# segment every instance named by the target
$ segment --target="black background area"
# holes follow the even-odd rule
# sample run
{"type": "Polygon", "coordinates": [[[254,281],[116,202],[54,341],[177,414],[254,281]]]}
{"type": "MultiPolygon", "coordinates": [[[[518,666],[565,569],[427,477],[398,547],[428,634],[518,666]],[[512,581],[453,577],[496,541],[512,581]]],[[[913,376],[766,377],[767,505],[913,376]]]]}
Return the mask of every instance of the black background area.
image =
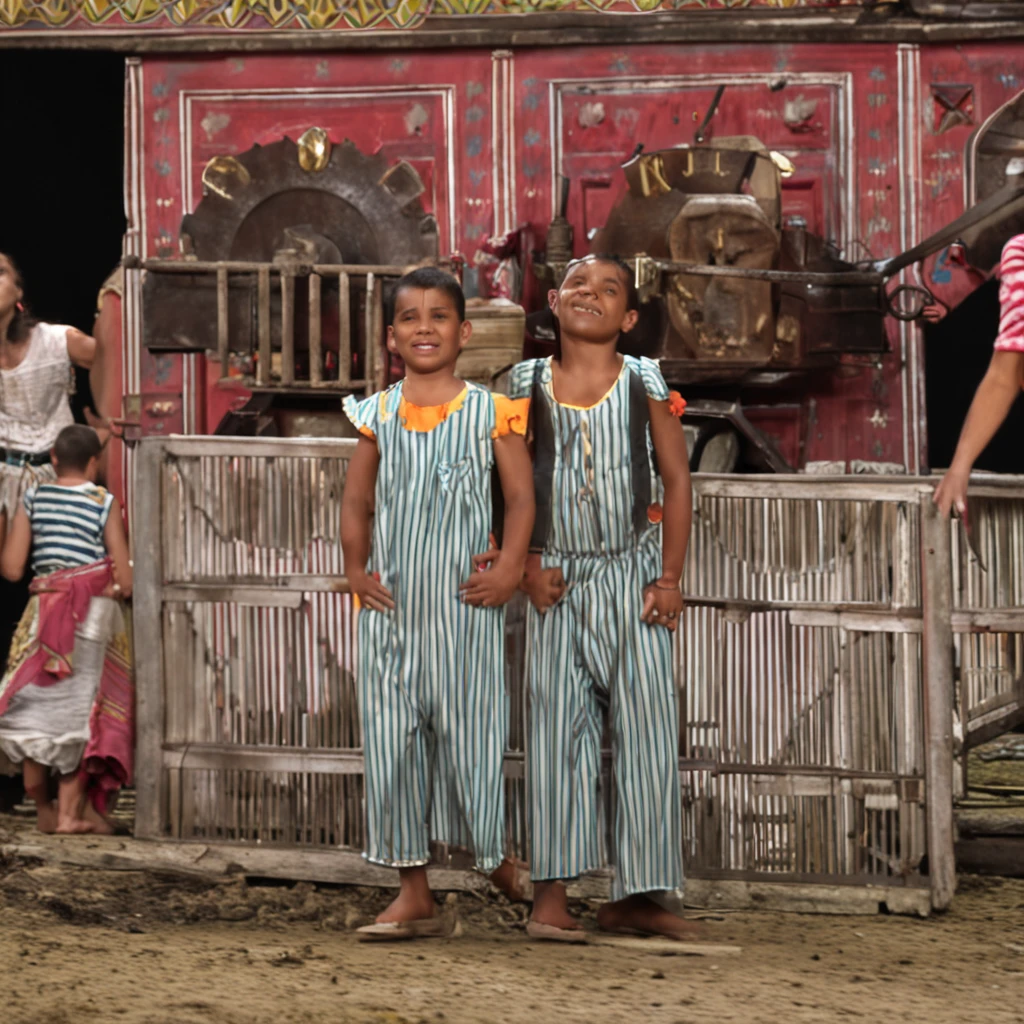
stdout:
{"type": "MultiPolygon", "coordinates": [[[[999,312],[998,281],[991,278],[978,288],[940,322],[924,327],[929,467],[936,469],[947,468],[950,464],[970,403],[991,359],[994,341],[998,333],[999,312]]],[[[1024,400],[1019,397],[1002,427],[976,462],[975,469],[1009,473],[1024,473],[1024,446],[1020,441],[1024,427],[1024,400]]]]}
{"type": "MultiPolygon", "coordinates": [[[[98,289],[119,260],[125,224],[123,197],[124,113],[124,57],[116,54],[0,49],[0,101],[3,111],[3,137],[0,148],[0,251],[12,256],[23,272],[26,300],[34,315],[45,321],[67,324],[92,333],[98,289]]],[[[11,631],[22,611],[27,595],[26,584],[16,586],[0,581],[0,662],[6,662],[11,631]]],[[[77,420],[82,420],[82,404],[89,400],[87,374],[80,373],[72,402],[77,420]]]]}

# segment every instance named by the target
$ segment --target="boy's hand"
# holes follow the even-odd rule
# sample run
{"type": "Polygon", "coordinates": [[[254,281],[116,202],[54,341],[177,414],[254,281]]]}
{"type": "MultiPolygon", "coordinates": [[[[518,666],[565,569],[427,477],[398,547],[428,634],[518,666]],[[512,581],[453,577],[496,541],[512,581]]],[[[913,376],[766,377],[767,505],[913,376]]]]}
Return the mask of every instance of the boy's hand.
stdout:
{"type": "Polygon", "coordinates": [[[370,575],[361,570],[351,570],[348,574],[348,579],[350,590],[358,599],[361,606],[380,612],[392,611],[395,606],[393,598],[388,589],[381,584],[377,574],[370,575]]]}
{"type": "Polygon", "coordinates": [[[562,599],[566,590],[566,585],[561,568],[557,567],[546,569],[541,568],[541,555],[532,554],[527,557],[525,574],[520,585],[538,612],[543,614],[562,599]]]}
{"type": "Polygon", "coordinates": [[[477,572],[460,586],[460,594],[465,602],[474,606],[489,607],[497,607],[506,604],[517,590],[523,575],[521,567],[514,564],[512,560],[503,556],[501,551],[493,548],[486,553],[472,557],[477,572]]]}
{"type": "Polygon", "coordinates": [[[664,626],[672,632],[676,631],[683,608],[683,600],[678,582],[661,579],[644,588],[644,603],[640,619],[648,624],[664,626]]]}

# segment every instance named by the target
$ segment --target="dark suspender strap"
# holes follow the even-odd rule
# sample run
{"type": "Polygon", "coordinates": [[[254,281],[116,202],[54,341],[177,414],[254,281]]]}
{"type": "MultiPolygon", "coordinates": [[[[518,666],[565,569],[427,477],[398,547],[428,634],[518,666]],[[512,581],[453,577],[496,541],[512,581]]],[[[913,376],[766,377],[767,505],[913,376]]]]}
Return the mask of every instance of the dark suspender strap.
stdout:
{"type": "MultiPolygon", "coordinates": [[[[631,466],[631,481],[633,493],[632,521],[635,534],[638,538],[648,526],[648,512],[652,497],[651,479],[652,463],[648,450],[648,435],[650,416],[647,393],[640,375],[630,370],[628,374],[629,382],[629,419],[631,466]]],[[[654,471],[658,472],[655,464],[654,471]]]]}
{"type": "Polygon", "coordinates": [[[544,390],[542,380],[543,360],[537,359],[535,363],[529,405],[527,436],[533,455],[536,514],[530,545],[531,550],[544,550],[550,534],[552,519],[552,496],[555,453],[554,448],[554,432],[551,408],[544,390]]]}

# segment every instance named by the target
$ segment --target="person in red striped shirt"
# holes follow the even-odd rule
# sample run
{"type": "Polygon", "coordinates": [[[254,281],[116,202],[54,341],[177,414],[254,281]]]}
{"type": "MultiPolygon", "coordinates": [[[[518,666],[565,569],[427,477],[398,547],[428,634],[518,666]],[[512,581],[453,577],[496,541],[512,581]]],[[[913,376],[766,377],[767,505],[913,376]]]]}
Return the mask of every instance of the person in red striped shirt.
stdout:
{"type": "Polygon", "coordinates": [[[951,464],[935,493],[934,500],[944,516],[953,509],[962,514],[966,509],[968,481],[972,466],[1004,421],[1024,383],[1024,234],[1017,234],[1004,245],[998,273],[1000,280],[1000,326],[989,368],[979,386],[971,405],[951,464]]]}

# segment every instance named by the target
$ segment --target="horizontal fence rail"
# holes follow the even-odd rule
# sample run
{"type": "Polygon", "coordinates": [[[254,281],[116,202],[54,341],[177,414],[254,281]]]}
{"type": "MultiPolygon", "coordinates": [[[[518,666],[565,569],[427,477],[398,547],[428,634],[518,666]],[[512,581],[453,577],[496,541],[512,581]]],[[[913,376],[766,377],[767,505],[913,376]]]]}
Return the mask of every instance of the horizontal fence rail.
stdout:
{"type": "MultiPolygon", "coordinates": [[[[932,504],[933,480],[905,479],[803,477],[696,477],[693,537],[683,582],[688,604],[674,655],[680,702],[679,768],[683,789],[685,863],[690,876],[743,882],[840,883],[916,890],[935,907],[947,905],[953,890],[953,710],[970,722],[1015,691],[1024,619],[1019,613],[1024,534],[1017,508],[1024,484],[983,483],[985,496],[970,508],[976,547],[990,562],[986,573],[975,563],[958,528],[940,520],[932,504]]],[[[362,751],[355,685],[355,621],[340,548],[340,501],[353,441],[211,438],[146,439],[140,448],[136,533],[139,732],[137,829],[139,836],[359,851],[363,846],[362,751]]],[[[506,636],[509,691],[513,710],[506,764],[509,852],[526,854],[524,608],[517,600],[509,608],[506,636]]],[[[437,851],[450,867],[464,863],[461,850],[437,851]]]]}

